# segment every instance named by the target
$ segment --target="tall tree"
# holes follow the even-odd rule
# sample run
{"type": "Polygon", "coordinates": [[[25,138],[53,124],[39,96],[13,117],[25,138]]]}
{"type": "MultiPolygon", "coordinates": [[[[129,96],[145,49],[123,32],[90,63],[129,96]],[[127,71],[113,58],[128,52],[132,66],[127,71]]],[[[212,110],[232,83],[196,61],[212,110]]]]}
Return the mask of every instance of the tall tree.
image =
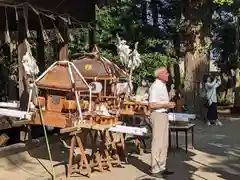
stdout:
{"type": "Polygon", "coordinates": [[[208,71],[208,60],[209,50],[211,43],[211,23],[213,10],[216,4],[222,5],[227,4],[231,4],[233,0],[216,0],[212,1],[206,0],[182,0],[183,6],[183,11],[182,13],[185,19],[186,26],[185,27],[185,38],[184,36],[186,48],[185,55],[185,75],[184,82],[185,100],[189,107],[190,111],[194,112],[194,106],[198,100],[197,94],[199,83],[203,78],[203,77],[208,71]]]}

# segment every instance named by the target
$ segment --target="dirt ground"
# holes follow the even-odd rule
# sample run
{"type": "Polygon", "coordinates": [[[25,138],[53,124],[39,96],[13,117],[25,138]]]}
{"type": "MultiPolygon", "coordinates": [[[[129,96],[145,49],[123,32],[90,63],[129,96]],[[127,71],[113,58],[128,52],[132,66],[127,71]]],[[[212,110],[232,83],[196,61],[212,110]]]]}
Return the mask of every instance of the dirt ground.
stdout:
{"type": "MultiPolygon", "coordinates": [[[[173,180],[240,180],[240,140],[239,136],[240,128],[240,118],[226,118],[222,120],[224,125],[225,126],[219,127],[214,126],[208,127],[199,121],[196,121],[195,136],[195,149],[190,148],[187,155],[183,149],[174,149],[169,153],[168,164],[169,168],[175,172],[174,174],[166,179],[173,180]]],[[[47,170],[51,170],[46,148],[44,145],[29,152],[24,152],[16,154],[0,159],[0,180],[43,180],[52,179],[47,170]]],[[[149,169],[150,159],[150,154],[145,154],[141,156],[132,153],[129,157],[129,164],[124,166],[124,168],[115,168],[110,172],[107,171],[103,173],[94,172],[90,178],[79,176],[73,177],[69,179],[86,180],[84,179],[97,180],[103,179],[108,180],[112,179],[119,180],[149,180],[154,179],[147,175],[149,169]]],[[[66,149],[58,142],[51,145],[56,175],[57,180],[65,179],[67,155],[66,149]]],[[[184,139],[182,135],[180,138],[180,144],[184,145],[184,139]]],[[[174,145],[174,136],[172,142],[174,145]]],[[[189,145],[191,145],[190,141],[189,137],[189,145]]]]}

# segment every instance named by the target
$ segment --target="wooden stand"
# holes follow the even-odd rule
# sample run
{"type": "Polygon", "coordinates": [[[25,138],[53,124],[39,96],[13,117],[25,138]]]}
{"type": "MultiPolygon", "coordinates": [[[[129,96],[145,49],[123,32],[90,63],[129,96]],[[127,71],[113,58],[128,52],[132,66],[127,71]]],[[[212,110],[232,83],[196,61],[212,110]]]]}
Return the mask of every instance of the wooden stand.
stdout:
{"type": "Polygon", "coordinates": [[[75,127],[71,128],[62,129],[62,132],[65,132],[73,130],[74,132],[70,133],[72,137],[71,138],[71,144],[69,152],[69,159],[67,177],[70,177],[73,172],[76,171],[76,166],[73,165],[74,153],[75,148],[80,148],[81,160],[77,163],[78,167],[77,170],[80,174],[87,175],[89,178],[93,169],[97,168],[98,171],[103,172],[105,169],[111,171],[112,167],[112,163],[118,166],[121,166],[120,158],[117,152],[117,146],[121,147],[123,151],[125,156],[125,160],[127,161],[127,154],[125,148],[124,139],[122,133],[120,136],[120,141],[114,141],[113,133],[108,131],[109,127],[115,126],[112,124],[108,125],[94,124],[96,125],[84,124],[80,124],[79,127],[82,131],[76,131],[75,127]],[[87,145],[86,141],[89,135],[90,141],[90,146],[92,150],[89,160],[87,158],[86,151],[85,149],[87,145]],[[86,172],[82,171],[86,170],[86,172]]]}
{"type": "Polygon", "coordinates": [[[92,168],[98,167],[99,172],[103,172],[104,169],[109,169],[107,170],[111,171],[112,167],[110,160],[110,155],[108,151],[108,145],[106,139],[106,132],[104,129],[103,131],[99,130],[94,130],[96,131],[92,134],[91,130],[89,133],[91,138],[92,149],[92,153],[91,157],[90,164],[92,168]],[[97,145],[97,141],[98,137],[100,141],[100,143],[101,144],[97,145]]]}
{"type": "Polygon", "coordinates": [[[79,171],[84,169],[82,168],[85,168],[87,170],[86,175],[90,177],[91,169],[88,162],[85,150],[83,146],[83,144],[81,139],[78,134],[82,132],[74,132],[76,133],[72,133],[70,148],[69,153],[69,158],[68,167],[67,178],[71,177],[70,176],[76,168],[73,166],[74,154],[74,149],[78,147],[80,149],[81,157],[81,162],[79,164],[79,171]]]}

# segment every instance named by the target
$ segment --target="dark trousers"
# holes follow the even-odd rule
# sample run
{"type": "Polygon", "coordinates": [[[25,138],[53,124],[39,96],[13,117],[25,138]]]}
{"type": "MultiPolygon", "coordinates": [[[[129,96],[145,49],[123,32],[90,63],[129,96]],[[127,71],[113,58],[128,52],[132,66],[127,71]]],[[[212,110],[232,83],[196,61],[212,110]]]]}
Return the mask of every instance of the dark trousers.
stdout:
{"type": "Polygon", "coordinates": [[[215,123],[218,118],[217,109],[217,103],[211,103],[213,104],[209,105],[207,113],[207,118],[210,122],[215,123]]]}

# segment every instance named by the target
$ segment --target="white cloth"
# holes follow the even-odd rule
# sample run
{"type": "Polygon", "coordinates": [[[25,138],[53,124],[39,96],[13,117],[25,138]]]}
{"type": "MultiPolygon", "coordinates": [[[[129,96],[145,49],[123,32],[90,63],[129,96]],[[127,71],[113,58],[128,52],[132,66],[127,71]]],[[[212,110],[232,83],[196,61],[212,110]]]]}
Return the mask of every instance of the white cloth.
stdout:
{"type": "Polygon", "coordinates": [[[206,96],[208,100],[209,105],[211,105],[213,103],[217,103],[217,95],[216,90],[221,84],[221,79],[219,78],[218,82],[216,79],[212,82],[210,83],[211,82],[206,82],[205,84],[206,92],[207,90],[206,96]]]}
{"type": "MultiPolygon", "coordinates": [[[[165,104],[169,102],[169,97],[167,89],[166,84],[161,81],[157,79],[151,86],[149,90],[149,103],[165,104]]],[[[168,109],[161,108],[160,109],[156,109],[153,111],[158,112],[166,112],[167,110],[168,109]]]]}

